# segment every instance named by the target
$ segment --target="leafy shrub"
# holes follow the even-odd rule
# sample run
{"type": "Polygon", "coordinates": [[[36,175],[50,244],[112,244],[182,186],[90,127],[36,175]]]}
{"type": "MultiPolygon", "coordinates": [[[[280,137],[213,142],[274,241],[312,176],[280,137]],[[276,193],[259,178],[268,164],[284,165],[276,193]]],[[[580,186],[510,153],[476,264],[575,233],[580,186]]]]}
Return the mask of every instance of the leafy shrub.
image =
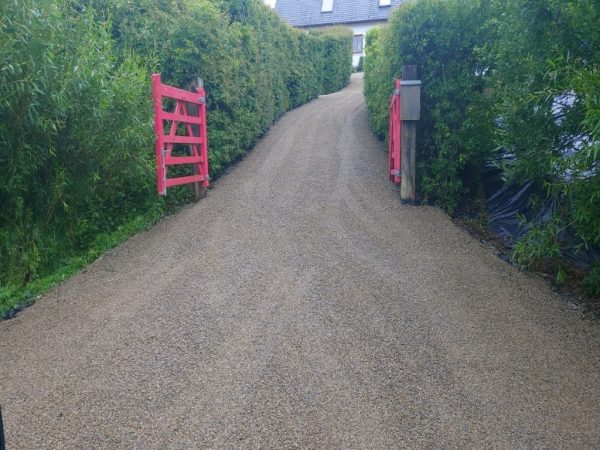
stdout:
{"type": "Polygon", "coordinates": [[[561,261],[562,245],[560,238],[561,231],[560,222],[552,221],[545,224],[534,227],[520,240],[516,244],[512,254],[513,259],[516,263],[525,268],[535,270],[553,270],[556,274],[555,282],[559,285],[565,283],[566,270],[561,261]]]}
{"type": "Polygon", "coordinates": [[[589,273],[584,280],[584,284],[586,291],[589,295],[594,296],[600,298],[600,265],[596,265],[589,273]]]}
{"type": "Polygon", "coordinates": [[[510,149],[518,157],[513,176],[516,183],[529,178],[546,185],[548,195],[563,206],[556,210],[552,220],[562,227],[573,227],[585,245],[600,246],[600,27],[600,4],[591,0],[583,0],[576,3],[551,0],[537,0],[525,3],[510,1],[500,26],[502,38],[494,48],[497,69],[493,86],[498,98],[497,109],[502,125],[497,134],[498,143],[510,149]]]}
{"type": "Polygon", "coordinates": [[[417,0],[401,5],[391,18],[389,25],[368,33],[365,66],[365,91],[371,126],[380,138],[386,137],[389,96],[403,64],[418,64],[423,82],[422,113],[417,144],[418,186],[426,200],[431,200],[452,212],[465,200],[472,200],[481,189],[480,174],[482,163],[494,148],[502,147],[517,156],[510,172],[505,174],[513,184],[531,180],[546,186],[547,196],[558,205],[548,223],[535,226],[517,245],[514,256],[520,264],[530,267],[544,264],[555,268],[557,279],[564,278],[557,230],[574,230],[584,246],[600,246],[600,49],[600,3],[595,0],[572,2],[549,0],[486,2],[475,0],[417,0]]]}
{"type": "Polygon", "coordinates": [[[196,77],[204,78],[208,95],[209,155],[212,176],[217,174],[246,151],[285,111],[347,84],[351,68],[351,34],[337,29],[310,35],[292,28],[258,0],[179,1],[159,0],[59,0],[9,0],[0,3],[0,179],[0,286],[0,310],[11,302],[7,299],[24,286],[55,272],[80,255],[96,255],[95,249],[115,244],[112,235],[124,237],[120,230],[135,230],[157,219],[167,206],[190,199],[189,190],[173,188],[166,201],[156,196],[149,73],[160,70],[166,82],[182,87],[196,77]]]}
{"type": "Polygon", "coordinates": [[[76,13],[58,2],[17,1],[0,7],[3,19],[0,25],[0,119],[0,205],[0,282],[20,285],[29,281],[37,274],[55,270],[64,255],[85,249],[97,234],[116,228],[124,221],[161,206],[153,197],[153,160],[151,152],[139,150],[152,147],[151,121],[146,72],[135,59],[127,57],[116,67],[113,43],[107,25],[96,21],[90,12],[76,13]]]}

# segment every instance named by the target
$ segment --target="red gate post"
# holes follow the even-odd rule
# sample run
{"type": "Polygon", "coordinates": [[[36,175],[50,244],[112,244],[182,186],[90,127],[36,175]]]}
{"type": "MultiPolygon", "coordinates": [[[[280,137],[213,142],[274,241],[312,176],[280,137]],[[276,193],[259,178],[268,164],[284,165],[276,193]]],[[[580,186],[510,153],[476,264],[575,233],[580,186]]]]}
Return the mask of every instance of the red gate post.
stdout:
{"type": "Polygon", "coordinates": [[[390,181],[397,183],[401,183],[401,175],[402,149],[401,145],[402,141],[401,114],[401,84],[400,80],[396,80],[395,90],[390,103],[389,126],[389,175],[390,181]]]}
{"type": "Polygon", "coordinates": [[[159,195],[166,195],[168,187],[199,182],[205,188],[209,187],[208,156],[208,144],[206,122],[206,95],[203,87],[199,87],[195,93],[165,85],[161,83],[160,74],[153,74],[152,79],[152,86],[154,109],[154,129],[156,141],[155,149],[157,164],[157,183],[159,195]],[[182,165],[185,164],[192,164],[192,175],[173,178],[168,178],[168,167],[174,165],[182,165]],[[188,146],[190,152],[189,156],[171,156],[175,144],[183,144],[188,146]],[[173,112],[163,111],[163,98],[175,100],[175,108],[173,112]],[[186,124],[183,128],[187,134],[183,135],[177,134],[179,124],[186,124]],[[164,134],[164,122],[170,122],[170,129],[168,134],[164,134]],[[199,133],[194,133],[193,127],[198,127],[199,133]]]}
{"type": "Polygon", "coordinates": [[[160,74],[152,74],[152,92],[153,98],[154,120],[155,146],[155,153],[157,168],[157,185],[159,195],[166,195],[165,177],[166,179],[165,168],[163,162],[164,157],[163,153],[164,149],[163,133],[162,102],[162,96],[160,91],[161,81],[160,74]]]}

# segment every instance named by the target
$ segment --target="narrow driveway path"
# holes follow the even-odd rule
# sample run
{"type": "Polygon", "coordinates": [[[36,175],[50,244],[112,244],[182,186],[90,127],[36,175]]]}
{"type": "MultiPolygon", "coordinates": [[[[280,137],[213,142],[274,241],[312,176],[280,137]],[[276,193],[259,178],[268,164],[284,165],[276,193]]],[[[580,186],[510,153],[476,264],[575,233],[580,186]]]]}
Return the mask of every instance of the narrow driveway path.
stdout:
{"type": "Polygon", "coordinates": [[[350,87],[288,113],[232,172],[219,180],[206,199],[137,236],[50,293],[14,320],[0,323],[0,392],[9,449],[62,448],[357,448],[459,448],[504,447],[592,448],[600,446],[600,331],[597,324],[581,320],[539,278],[517,271],[452,223],[446,215],[432,207],[403,207],[386,176],[387,155],[368,129],[360,77],[354,76],[350,87]]]}

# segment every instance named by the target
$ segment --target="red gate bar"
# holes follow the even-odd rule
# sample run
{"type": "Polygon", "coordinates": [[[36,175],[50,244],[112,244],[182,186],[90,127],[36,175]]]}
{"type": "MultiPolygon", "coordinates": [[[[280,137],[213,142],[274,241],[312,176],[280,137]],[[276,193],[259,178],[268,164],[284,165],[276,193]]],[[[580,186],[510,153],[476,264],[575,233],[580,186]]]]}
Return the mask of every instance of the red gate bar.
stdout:
{"type": "Polygon", "coordinates": [[[401,163],[402,153],[401,142],[402,138],[401,103],[401,81],[396,79],[395,90],[390,103],[389,126],[389,175],[390,181],[397,183],[401,183],[401,163]]]}
{"type": "Polygon", "coordinates": [[[209,183],[208,166],[208,144],[206,126],[206,109],[205,92],[203,87],[199,87],[197,92],[190,92],[162,84],[160,74],[152,74],[152,89],[154,109],[154,129],[156,141],[157,183],[159,195],[166,195],[168,187],[192,183],[200,183],[204,187],[208,187],[209,183]],[[167,179],[169,166],[181,164],[192,164],[193,174],[188,176],[167,179]],[[181,144],[188,145],[190,152],[189,156],[171,156],[174,144],[181,144]],[[175,100],[176,104],[173,112],[163,111],[163,98],[175,100]],[[185,124],[185,135],[177,135],[178,124],[185,124]],[[169,134],[165,134],[164,129],[165,122],[170,122],[169,134]]]}

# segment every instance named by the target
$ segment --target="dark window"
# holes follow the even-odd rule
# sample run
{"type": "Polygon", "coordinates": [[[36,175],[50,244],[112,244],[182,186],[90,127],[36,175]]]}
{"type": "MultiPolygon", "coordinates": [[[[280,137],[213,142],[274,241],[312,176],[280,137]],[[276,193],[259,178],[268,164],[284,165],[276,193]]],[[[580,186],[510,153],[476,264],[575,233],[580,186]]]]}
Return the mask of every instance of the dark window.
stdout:
{"type": "Polygon", "coordinates": [[[363,53],[363,36],[364,35],[360,34],[358,35],[354,35],[353,38],[353,53],[363,53]]]}

